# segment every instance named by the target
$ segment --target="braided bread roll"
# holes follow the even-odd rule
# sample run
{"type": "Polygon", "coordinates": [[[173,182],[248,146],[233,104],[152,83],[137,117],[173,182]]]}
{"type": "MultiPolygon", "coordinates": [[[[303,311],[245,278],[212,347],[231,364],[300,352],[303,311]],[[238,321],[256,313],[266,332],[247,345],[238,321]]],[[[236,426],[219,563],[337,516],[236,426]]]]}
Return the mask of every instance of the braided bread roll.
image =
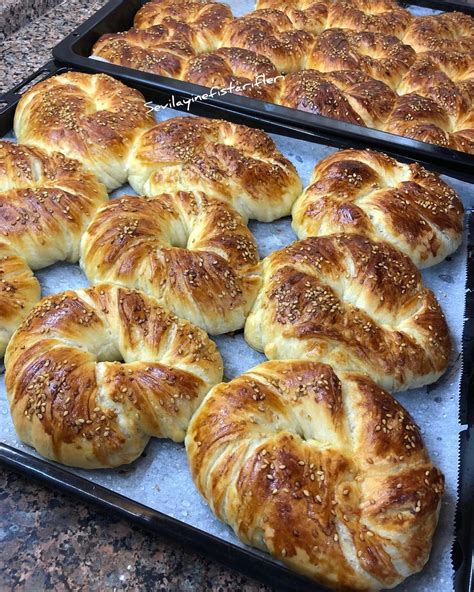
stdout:
{"type": "Polygon", "coordinates": [[[123,184],[127,177],[127,161],[132,143],[146,130],[154,124],[154,119],[149,113],[141,93],[106,75],[100,74],[94,75],[77,72],[68,72],[47,79],[34,86],[23,95],[15,111],[14,130],[19,142],[36,146],[48,152],[57,150],[70,157],[78,160],[111,190],[123,184]]]}
{"type": "Polygon", "coordinates": [[[13,336],[6,353],[6,386],[14,425],[21,440],[36,449],[42,456],[72,466],[91,469],[113,467],[132,462],[141,454],[151,436],[183,441],[190,418],[207,391],[222,379],[222,361],[215,345],[203,331],[163,309],[151,298],[137,291],[104,284],[77,291],[69,291],[43,299],[32,312],[13,336]]]}
{"type": "Polygon", "coordinates": [[[227,202],[243,216],[265,222],[289,215],[293,202],[303,189],[295,166],[278,151],[272,139],[260,130],[219,120],[185,116],[173,118],[160,123],[144,134],[134,146],[129,163],[129,183],[138,194],[152,196],[163,192],[188,191],[201,191],[212,197],[227,202]]]}
{"type": "Polygon", "coordinates": [[[243,48],[265,56],[272,61],[279,72],[284,73],[293,72],[299,70],[303,67],[306,56],[313,41],[313,36],[306,31],[294,28],[292,23],[285,13],[278,10],[264,9],[252,12],[231,21],[225,28],[223,34],[223,46],[243,48]]]}
{"type": "Polygon", "coordinates": [[[41,288],[24,258],[18,255],[7,242],[0,241],[0,358],[4,355],[6,347],[11,336],[17,327],[23,320],[41,296],[41,288]]]}
{"type": "Polygon", "coordinates": [[[257,0],[255,7],[257,9],[269,9],[283,11],[296,29],[301,29],[313,34],[318,34],[322,32],[326,24],[328,12],[328,6],[331,0],[257,0]]]}
{"type": "Polygon", "coordinates": [[[92,54],[114,64],[160,75],[179,79],[188,60],[195,55],[192,48],[185,38],[163,26],[159,25],[150,29],[144,30],[134,29],[124,32],[102,35],[93,47],[92,54]]]}
{"type": "Polygon", "coordinates": [[[324,584],[338,589],[373,590],[393,587],[422,568],[428,559],[444,487],[444,476],[431,462],[417,426],[399,403],[363,374],[343,371],[315,361],[269,361],[256,367],[228,383],[214,387],[191,420],[186,438],[186,447],[193,478],[198,489],[219,519],[230,525],[244,543],[269,552],[292,568],[324,584]]]}
{"type": "Polygon", "coordinates": [[[134,26],[138,29],[149,29],[161,24],[178,33],[188,41],[196,53],[201,53],[215,50],[221,45],[224,26],[233,19],[232,11],[228,5],[211,1],[181,0],[153,0],[144,4],[134,17],[134,26]]]}
{"type": "Polygon", "coordinates": [[[402,390],[419,387],[436,381],[446,370],[451,349],[448,327],[441,309],[433,293],[423,286],[421,275],[408,257],[387,243],[375,242],[359,235],[341,234],[304,239],[273,253],[262,262],[262,286],[245,326],[245,338],[251,346],[271,359],[317,359],[342,371],[358,371],[366,373],[383,388],[390,390],[402,390]]]}
{"type": "Polygon", "coordinates": [[[90,282],[108,281],[125,286],[138,288],[153,296],[165,307],[179,316],[189,320],[212,334],[219,334],[237,330],[243,327],[260,285],[259,258],[255,241],[244,221],[231,207],[202,193],[175,192],[151,198],[128,196],[112,200],[103,208],[98,211],[83,237],[81,248],[81,264],[90,282]]]}
{"type": "Polygon", "coordinates": [[[403,37],[404,42],[412,46],[417,52],[446,51],[457,51],[470,54],[474,53],[474,18],[466,14],[459,12],[448,12],[430,16],[423,16],[414,18],[403,37]]]}
{"type": "Polygon", "coordinates": [[[313,172],[308,186],[293,206],[293,228],[299,238],[340,233],[353,233],[366,236],[375,241],[387,241],[409,256],[419,268],[431,266],[441,261],[456,250],[462,241],[464,208],[461,201],[455,192],[435,174],[426,170],[417,163],[403,164],[384,154],[370,150],[351,150],[337,152],[319,162],[313,172]]]}

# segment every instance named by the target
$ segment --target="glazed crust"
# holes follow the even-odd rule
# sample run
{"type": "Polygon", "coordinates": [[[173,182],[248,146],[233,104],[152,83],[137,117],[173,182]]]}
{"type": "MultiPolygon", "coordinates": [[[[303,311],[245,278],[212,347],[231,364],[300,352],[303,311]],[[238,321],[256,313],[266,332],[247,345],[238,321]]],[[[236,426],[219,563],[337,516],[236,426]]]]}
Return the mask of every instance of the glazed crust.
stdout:
{"type": "Polygon", "coordinates": [[[222,48],[214,52],[201,54],[188,61],[182,79],[193,83],[212,88],[232,88],[234,93],[274,103],[279,90],[279,73],[269,59],[252,51],[239,48],[222,48]]]}
{"type": "Polygon", "coordinates": [[[39,147],[46,151],[57,150],[80,161],[90,170],[111,190],[125,183],[127,174],[126,165],[131,144],[142,133],[153,125],[154,120],[148,112],[144,97],[137,91],[106,75],[94,75],[75,72],[67,72],[39,83],[25,93],[19,102],[15,113],[14,130],[18,141],[39,147]]]}
{"type": "Polygon", "coordinates": [[[146,3],[137,13],[134,19],[134,27],[141,29],[148,29],[157,25],[163,25],[185,38],[197,54],[212,51],[221,45],[223,30],[226,24],[232,20],[233,16],[230,8],[225,4],[214,2],[204,2],[192,0],[153,0],[146,3]]]}
{"type": "Polygon", "coordinates": [[[159,75],[180,79],[184,68],[190,58],[194,56],[194,51],[186,40],[163,26],[159,25],[151,29],[141,30],[133,28],[125,32],[103,35],[95,44],[93,48],[93,55],[101,58],[111,63],[159,75]]]}
{"type": "Polygon", "coordinates": [[[470,54],[474,54],[474,18],[466,14],[459,12],[449,12],[431,16],[424,16],[415,18],[403,36],[404,42],[409,44],[418,52],[433,51],[457,51],[470,54]]]}
{"type": "Polygon", "coordinates": [[[314,38],[311,34],[306,31],[296,29],[283,11],[268,9],[262,9],[233,20],[224,29],[223,46],[230,47],[238,47],[250,50],[263,55],[270,59],[280,73],[294,72],[301,69],[314,38]]]}
{"type": "Polygon", "coordinates": [[[213,334],[224,333],[242,328],[256,296],[260,283],[257,247],[254,239],[240,215],[227,205],[200,193],[177,192],[150,198],[127,196],[112,200],[97,213],[82,240],[81,264],[90,282],[107,281],[143,290],[153,296],[166,308],[213,334]]]}
{"type": "Polygon", "coordinates": [[[461,201],[455,192],[435,174],[427,171],[417,163],[408,165],[400,163],[384,154],[370,150],[342,150],[320,161],[314,169],[309,185],[295,203],[293,209],[293,227],[299,238],[341,233],[360,234],[377,241],[387,241],[409,256],[419,268],[431,266],[441,261],[457,249],[462,240],[464,208],[461,201]]]}
{"type": "Polygon", "coordinates": [[[398,3],[394,0],[333,0],[329,6],[326,28],[341,28],[362,31],[377,32],[386,34],[387,32],[400,38],[404,35],[409,25],[413,18],[410,12],[400,7],[398,3]]]}
{"type": "Polygon", "coordinates": [[[378,80],[384,82],[394,90],[396,90],[402,79],[416,59],[416,53],[409,45],[405,45],[395,36],[371,32],[357,32],[341,29],[328,29],[318,36],[310,52],[305,67],[323,72],[329,72],[343,70],[359,70],[378,80]]]}
{"type": "Polygon", "coordinates": [[[365,375],[333,370],[330,366],[312,361],[270,361],[260,365],[228,383],[214,387],[191,420],[186,439],[187,454],[195,484],[218,518],[231,526],[243,542],[267,551],[294,569],[324,584],[339,589],[370,590],[393,587],[406,577],[420,570],[428,559],[444,487],[444,476],[431,462],[422,441],[419,429],[398,402],[365,375]]]}
{"type": "Polygon", "coordinates": [[[257,0],[256,5],[256,9],[269,9],[278,10],[284,12],[290,20],[296,29],[301,29],[313,34],[319,34],[325,28],[327,19],[329,0],[257,0]]]}
{"type": "Polygon", "coordinates": [[[222,379],[222,362],[215,345],[203,331],[165,311],[152,299],[140,292],[104,284],[83,290],[69,291],[43,299],[33,310],[14,335],[8,346],[6,356],[6,386],[13,421],[20,439],[51,460],[82,468],[108,468],[131,462],[140,455],[151,436],[183,441],[190,417],[208,390],[222,379]]]}
{"type": "Polygon", "coordinates": [[[341,234],[304,239],[270,255],[262,263],[262,286],[245,326],[245,338],[250,345],[271,359],[309,358],[329,363],[340,371],[364,371],[383,388],[390,390],[404,390],[432,383],[442,375],[447,367],[451,346],[448,328],[442,311],[433,293],[424,287],[420,273],[408,257],[387,243],[375,242],[359,235],[341,234]]]}
{"type": "Polygon", "coordinates": [[[295,167],[277,149],[271,138],[262,131],[224,121],[193,117],[176,117],[160,123],[142,136],[135,146],[131,156],[129,182],[137,193],[152,196],[162,192],[189,191],[203,191],[209,196],[230,203],[242,216],[268,222],[289,214],[294,201],[301,192],[302,186],[295,167]]]}

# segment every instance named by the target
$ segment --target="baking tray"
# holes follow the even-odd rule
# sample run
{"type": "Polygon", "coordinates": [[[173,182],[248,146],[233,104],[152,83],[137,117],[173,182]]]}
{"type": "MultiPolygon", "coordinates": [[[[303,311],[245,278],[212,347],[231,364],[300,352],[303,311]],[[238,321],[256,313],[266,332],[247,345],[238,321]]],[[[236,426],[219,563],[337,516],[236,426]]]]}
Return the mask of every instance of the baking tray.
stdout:
{"type": "MultiPolygon", "coordinates": [[[[405,156],[415,157],[419,162],[429,165],[441,172],[448,172],[452,176],[474,182],[474,155],[414,140],[386,132],[364,127],[234,94],[227,94],[222,97],[213,97],[206,100],[208,104],[234,110],[245,114],[299,128],[317,136],[336,137],[343,141],[349,139],[353,146],[371,147],[390,152],[399,159],[405,156]]],[[[53,49],[54,58],[61,63],[73,66],[91,72],[102,72],[119,78],[134,85],[140,84],[186,99],[203,95],[208,91],[207,87],[139,71],[89,58],[93,46],[102,34],[128,30],[132,25],[134,15],[146,0],[110,0],[107,4],[76,29],[53,49]]],[[[415,0],[405,4],[447,11],[460,10],[474,16],[474,0],[454,0],[445,2],[440,0],[415,0]]],[[[236,5],[241,8],[242,3],[236,5]]]]}
{"type": "MultiPolygon", "coordinates": [[[[0,434],[0,463],[61,490],[72,493],[89,502],[93,502],[155,532],[168,536],[198,550],[206,549],[206,555],[224,563],[281,590],[308,592],[317,592],[325,589],[296,574],[262,552],[239,545],[194,527],[185,521],[153,509],[94,481],[92,477],[87,478],[74,471],[39,458],[32,450],[20,445],[13,446],[6,443],[6,433],[0,434]]],[[[468,290],[466,294],[466,315],[470,319],[465,323],[462,344],[465,371],[461,383],[459,412],[460,422],[465,428],[459,428],[459,446],[458,500],[456,510],[452,561],[455,592],[466,592],[471,590],[474,577],[473,566],[474,525],[472,503],[474,488],[474,410],[469,390],[472,386],[472,362],[474,351],[474,267],[473,263],[474,245],[474,215],[469,217],[468,250],[468,290]]],[[[288,139],[301,139],[312,141],[315,151],[328,144],[326,139],[318,139],[297,129],[283,128],[272,123],[246,117],[241,114],[218,109],[205,104],[194,104],[192,114],[229,119],[236,122],[260,127],[268,132],[285,133],[288,139]]],[[[40,79],[69,70],[51,62],[9,92],[0,97],[0,137],[11,131],[15,107],[23,91],[40,79]]],[[[156,89],[142,89],[148,101],[156,99],[156,89]]],[[[164,100],[169,100],[169,95],[160,91],[159,96],[164,100]]],[[[405,586],[404,590],[421,590],[405,586]]],[[[278,224],[274,227],[277,234],[280,229],[278,224]]],[[[447,556],[450,552],[446,548],[442,550],[447,556]]],[[[148,462],[146,458],[138,462],[144,464],[148,462]]],[[[338,145],[334,139],[331,145],[338,145]]]]}

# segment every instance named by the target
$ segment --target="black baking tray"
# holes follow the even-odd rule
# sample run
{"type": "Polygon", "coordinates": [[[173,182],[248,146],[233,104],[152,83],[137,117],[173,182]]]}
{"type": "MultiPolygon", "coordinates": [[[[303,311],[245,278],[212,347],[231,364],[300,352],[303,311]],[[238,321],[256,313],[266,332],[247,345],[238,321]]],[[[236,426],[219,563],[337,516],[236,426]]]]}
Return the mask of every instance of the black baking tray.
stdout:
{"type": "MultiPolygon", "coordinates": [[[[198,551],[205,550],[206,556],[221,562],[282,591],[295,592],[324,592],[325,588],[299,575],[268,557],[258,554],[251,549],[239,547],[150,508],[81,477],[65,468],[3,443],[0,436],[0,463],[52,487],[75,495],[86,501],[115,512],[136,524],[175,540],[198,551]]],[[[474,344],[474,213],[468,216],[468,289],[466,295],[466,320],[463,338],[464,371],[461,386],[460,423],[466,426],[460,435],[459,448],[460,461],[459,490],[455,528],[455,539],[452,551],[452,558],[455,575],[454,586],[455,592],[472,592],[474,583],[474,404],[472,400],[474,344]]],[[[225,119],[259,128],[269,132],[344,148],[350,144],[347,140],[321,138],[298,129],[248,116],[204,103],[195,103],[191,112],[196,115],[225,119]]],[[[0,95],[0,137],[12,129],[14,113],[21,94],[33,84],[54,74],[59,74],[72,69],[51,61],[4,95],[0,95]]],[[[164,91],[130,84],[143,92],[147,100],[169,100],[171,94],[164,91]]]]}
{"type": "MultiPolygon", "coordinates": [[[[214,97],[206,100],[207,104],[226,108],[263,119],[298,128],[318,136],[336,137],[342,141],[347,139],[355,146],[364,147],[368,146],[390,152],[401,160],[404,156],[413,157],[424,164],[430,164],[432,168],[463,180],[474,182],[474,155],[414,140],[386,132],[364,127],[234,94],[227,94],[222,97],[214,97]]],[[[129,82],[133,85],[139,84],[185,99],[201,96],[209,90],[205,87],[88,58],[94,44],[102,34],[127,30],[132,26],[134,14],[147,0],[110,0],[107,4],[76,29],[53,49],[54,58],[61,63],[73,66],[91,72],[102,72],[129,82]]],[[[414,0],[406,4],[415,5],[448,11],[460,10],[474,16],[474,0],[414,0]]]]}

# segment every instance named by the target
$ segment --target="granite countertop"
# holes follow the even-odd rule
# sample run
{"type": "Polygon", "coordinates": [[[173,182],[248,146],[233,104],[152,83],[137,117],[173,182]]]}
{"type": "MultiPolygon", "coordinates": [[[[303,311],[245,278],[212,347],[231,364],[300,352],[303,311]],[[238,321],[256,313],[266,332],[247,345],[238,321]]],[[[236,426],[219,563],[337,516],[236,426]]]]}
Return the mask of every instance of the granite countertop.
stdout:
{"type": "MultiPolygon", "coordinates": [[[[193,553],[177,544],[134,527],[125,521],[87,505],[70,496],[54,492],[0,466],[0,536],[2,567],[0,571],[0,592],[80,591],[164,591],[168,592],[215,591],[269,592],[269,588],[254,582],[205,558],[205,551],[201,554],[193,553]]],[[[12,23],[10,30],[0,28],[7,35],[4,40],[0,35],[0,62],[2,69],[0,79],[0,92],[6,91],[51,58],[51,48],[62,38],[104,4],[106,0],[71,0],[58,4],[58,0],[3,0],[0,10],[0,25],[5,15],[12,23]],[[41,8],[46,9],[55,6],[41,17],[35,18],[41,8]],[[18,8],[21,3],[29,14],[22,15],[18,8]],[[16,20],[11,17],[19,14],[21,20],[16,20]]]]}

